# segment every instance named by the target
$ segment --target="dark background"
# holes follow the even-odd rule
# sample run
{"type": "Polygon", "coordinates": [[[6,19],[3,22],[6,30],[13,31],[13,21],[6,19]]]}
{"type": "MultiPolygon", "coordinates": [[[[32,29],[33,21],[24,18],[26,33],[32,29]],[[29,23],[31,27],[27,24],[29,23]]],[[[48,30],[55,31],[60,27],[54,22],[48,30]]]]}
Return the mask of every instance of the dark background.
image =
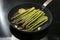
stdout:
{"type": "MultiPolygon", "coordinates": [[[[53,20],[51,26],[50,24],[49,32],[49,34],[48,32],[49,36],[59,36],[60,38],[60,0],[53,0],[47,7],[52,13],[53,16],[53,20]]],[[[10,10],[15,6],[20,4],[20,3],[24,1],[27,2],[25,1],[32,2],[42,4],[47,0],[4,0],[3,3],[3,9],[5,13],[4,13],[6,16],[6,20],[7,18],[7,16],[10,10]]],[[[0,35],[1,37],[5,36],[1,28],[0,29],[0,35]]],[[[2,27],[2,26],[1,25],[1,27],[2,27]]]]}

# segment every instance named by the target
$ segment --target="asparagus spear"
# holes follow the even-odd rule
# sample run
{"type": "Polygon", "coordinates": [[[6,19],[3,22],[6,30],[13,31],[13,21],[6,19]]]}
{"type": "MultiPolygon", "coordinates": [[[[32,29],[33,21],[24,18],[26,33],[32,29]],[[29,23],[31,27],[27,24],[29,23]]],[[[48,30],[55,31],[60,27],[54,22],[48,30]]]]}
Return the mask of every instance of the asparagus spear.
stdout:
{"type": "Polygon", "coordinates": [[[30,19],[26,19],[28,20],[21,26],[23,26],[27,25],[30,21],[31,20],[35,17],[33,16],[39,15],[37,14],[41,11],[38,11],[38,13],[34,13],[34,15],[30,15],[32,16],[28,18],[30,19]]]}
{"type": "Polygon", "coordinates": [[[41,11],[42,12],[37,15],[38,16],[33,17],[35,18],[33,19],[27,24],[26,28],[28,29],[30,24],[37,20],[39,17],[45,15],[45,13],[41,11]]]}
{"type": "Polygon", "coordinates": [[[21,17],[23,17],[27,15],[28,14],[30,14],[28,13],[35,9],[35,7],[30,8],[32,9],[28,9],[30,10],[22,15],[19,15],[21,16],[17,19],[11,22],[14,23],[15,23],[21,20],[21,17]]]}
{"type": "Polygon", "coordinates": [[[30,10],[22,15],[20,16],[22,17],[26,16],[28,14],[30,14],[28,13],[32,11],[36,8],[34,7],[33,6],[30,10]]]}
{"type": "Polygon", "coordinates": [[[40,17],[33,23],[29,25],[27,29],[28,29],[36,24],[40,21],[41,22],[43,17],[44,16],[40,17]],[[40,19],[40,20],[39,21],[39,19],[40,19]]]}
{"type": "Polygon", "coordinates": [[[32,24],[31,23],[31,27],[27,30],[30,30],[38,24],[47,19],[47,17],[45,16],[40,17],[42,18],[37,18],[39,19],[32,24]]]}
{"type": "Polygon", "coordinates": [[[29,20],[28,19],[30,18],[32,18],[30,17],[34,15],[34,12],[35,14],[38,10],[39,11],[39,9],[37,10],[34,10],[24,17],[21,18],[29,20]]]}
{"type": "Polygon", "coordinates": [[[19,17],[21,15],[22,15],[28,11],[30,10],[28,8],[24,13],[20,14],[18,14],[10,19],[12,20],[19,17]]]}
{"type": "Polygon", "coordinates": [[[27,16],[26,21],[22,26],[25,26],[29,22],[29,20],[31,20],[33,16],[33,17],[38,13],[35,13],[39,11],[39,9],[38,10],[36,10],[36,12],[33,12],[31,13],[33,15],[27,16]],[[33,13],[33,14],[32,13],[33,13]]]}
{"type": "Polygon", "coordinates": [[[38,10],[39,11],[39,9],[37,10],[35,10],[30,13],[25,17],[24,17],[22,21],[15,23],[18,24],[19,24],[23,22],[28,20],[34,16],[34,12],[35,14],[38,10]]]}
{"type": "Polygon", "coordinates": [[[22,23],[23,22],[27,20],[28,20],[28,18],[36,12],[39,10],[33,10],[33,11],[29,13],[29,14],[24,17],[21,17],[23,20],[19,22],[16,22],[16,24],[22,23]]]}
{"type": "Polygon", "coordinates": [[[34,30],[43,24],[47,21],[49,20],[47,19],[45,20],[41,23],[35,27],[34,28],[27,30],[29,31],[33,31],[34,30]]]}

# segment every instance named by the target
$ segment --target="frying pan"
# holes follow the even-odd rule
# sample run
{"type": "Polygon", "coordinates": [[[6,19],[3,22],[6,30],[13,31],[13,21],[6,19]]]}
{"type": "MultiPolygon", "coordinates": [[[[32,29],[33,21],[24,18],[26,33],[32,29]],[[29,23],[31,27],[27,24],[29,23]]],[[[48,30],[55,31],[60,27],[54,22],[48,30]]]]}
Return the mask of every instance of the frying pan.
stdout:
{"type": "Polygon", "coordinates": [[[40,40],[40,38],[41,38],[45,35],[47,34],[50,23],[51,25],[52,19],[53,19],[52,14],[49,9],[45,8],[43,11],[47,14],[45,15],[48,16],[48,20],[42,27],[40,31],[37,31],[27,32],[19,30],[14,27],[14,24],[11,23],[11,18],[17,14],[18,10],[18,9],[23,8],[27,9],[33,7],[35,7],[37,9],[42,9],[41,6],[43,5],[35,3],[31,3],[25,2],[27,3],[23,3],[16,6],[12,8],[8,14],[8,19],[10,23],[10,30],[13,35],[22,40],[40,40]]]}

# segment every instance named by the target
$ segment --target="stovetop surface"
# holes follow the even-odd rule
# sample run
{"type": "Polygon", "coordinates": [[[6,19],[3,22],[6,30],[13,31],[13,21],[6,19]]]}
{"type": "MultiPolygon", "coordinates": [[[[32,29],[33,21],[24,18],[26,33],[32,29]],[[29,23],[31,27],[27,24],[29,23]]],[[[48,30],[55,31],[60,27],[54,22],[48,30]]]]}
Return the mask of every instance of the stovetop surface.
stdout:
{"type": "MultiPolygon", "coordinates": [[[[51,25],[50,26],[48,36],[47,34],[48,40],[60,40],[60,0],[53,0],[47,7],[51,12],[53,16],[53,20],[51,25]]],[[[3,12],[2,10],[3,14],[6,14],[4,16],[5,20],[7,23],[8,24],[4,25],[3,26],[5,27],[9,26],[9,23],[7,22],[8,20],[7,21],[7,16],[10,10],[15,6],[20,4],[20,2],[24,1],[22,0],[4,0],[2,1],[3,7],[2,8],[3,12]]],[[[0,38],[1,36],[0,40],[6,38],[7,37],[11,37],[11,36],[10,32],[6,32],[9,34],[5,35],[4,33],[2,29],[1,30],[2,27],[2,25],[1,25],[0,30],[0,38]],[[2,39],[2,37],[3,37],[3,38],[2,39]]],[[[23,0],[25,1],[32,2],[33,1],[38,3],[41,4],[45,1],[47,0],[41,1],[43,0],[36,0],[38,1],[34,0],[28,0],[30,1],[27,0],[23,0]]],[[[6,29],[7,31],[7,28],[5,28],[6,29]]],[[[3,19],[3,21],[4,21],[4,20],[3,19]]],[[[8,30],[9,30],[10,29],[8,29],[8,30]]]]}

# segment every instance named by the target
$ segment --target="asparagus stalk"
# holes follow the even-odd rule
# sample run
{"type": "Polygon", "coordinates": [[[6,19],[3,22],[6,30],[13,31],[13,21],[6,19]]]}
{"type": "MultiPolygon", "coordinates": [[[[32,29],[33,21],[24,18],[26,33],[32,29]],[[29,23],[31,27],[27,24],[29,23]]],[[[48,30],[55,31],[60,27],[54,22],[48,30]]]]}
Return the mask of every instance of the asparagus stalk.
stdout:
{"type": "Polygon", "coordinates": [[[25,18],[28,20],[34,16],[37,11],[38,13],[39,9],[36,10],[35,8],[34,12],[30,12],[32,13],[30,14],[25,18]]]}
{"type": "Polygon", "coordinates": [[[42,18],[37,18],[39,19],[32,24],[31,23],[31,27],[27,30],[30,30],[38,24],[47,19],[47,17],[45,16],[40,17],[42,18]]]}
{"type": "Polygon", "coordinates": [[[39,9],[37,10],[34,10],[24,17],[21,18],[28,20],[30,18],[32,18],[30,17],[34,15],[34,12],[35,14],[38,10],[39,11],[39,9]]]}
{"type": "Polygon", "coordinates": [[[26,28],[28,29],[30,24],[37,20],[39,17],[45,15],[45,13],[41,11],[38,15],[33,18],[35,19],[33,19],[27,24],[26,28]]]}
{"type": "Polygon", "coordinates": [[[24,17],[22,21],[15,23],[18,24],[19,24],[23,22],[28,20],[33,17],[34,13],[37,13],[35,12],[39,11],[39,9],[37,10],[35,10],[30,13],[25,17],[24,17]]]}
{"type": "Polygon", "coordinates": [[[47,21],[49,20],[47,19],[45,20],[41,23],[35,27],[31,29],[28,30],[31,31],[32,31],[36,29],[42,25],[47,21]]]}
{"type": "Polygon", "coordinates": [[[28,13],[35,9],[35,7],[30,8],[32,9],[28,9],[30,10],[22,15],[19,15],[21,16],[17,19],[11,22],[14,23],[15,23],[21,20],[21,17],[23,17],[27,15],[28,14],[30,14],[28,13]]]}
{"type": "Polygon", "coordinates": [[[27,20],[22,26],[23,26],[27,25],[30,21],[31,20],[33,19],[36,14],[37,16],[40,11],[38,10],[39,11],[30,16],[27,20]]]}
{"type": "Polygon", "coordinates": [[[16,22],[16,24],[22,23],[23,22],[27,20],[28,20],[28,18],[36,12],[39,10],[33,10],[33,11],[29,13],[29,14],[24,17],[21,17],[23,20],[19,22],[16,22]]]}
{"type": "Polygon", "coordinates": [[[21,15],[22,15],[28,11],[30,10],[28,8],[24,13],[20,14],[18,14],[10,19],[12,20],[19,17],[21,15]]]}
{"type": "Polygon", "coordinates": [[[36,8],[34,7],[30,8],[32,9],[29,9],[29,11],[20,16],[22,17],[26,16],[28,14],[36,8]]]}

